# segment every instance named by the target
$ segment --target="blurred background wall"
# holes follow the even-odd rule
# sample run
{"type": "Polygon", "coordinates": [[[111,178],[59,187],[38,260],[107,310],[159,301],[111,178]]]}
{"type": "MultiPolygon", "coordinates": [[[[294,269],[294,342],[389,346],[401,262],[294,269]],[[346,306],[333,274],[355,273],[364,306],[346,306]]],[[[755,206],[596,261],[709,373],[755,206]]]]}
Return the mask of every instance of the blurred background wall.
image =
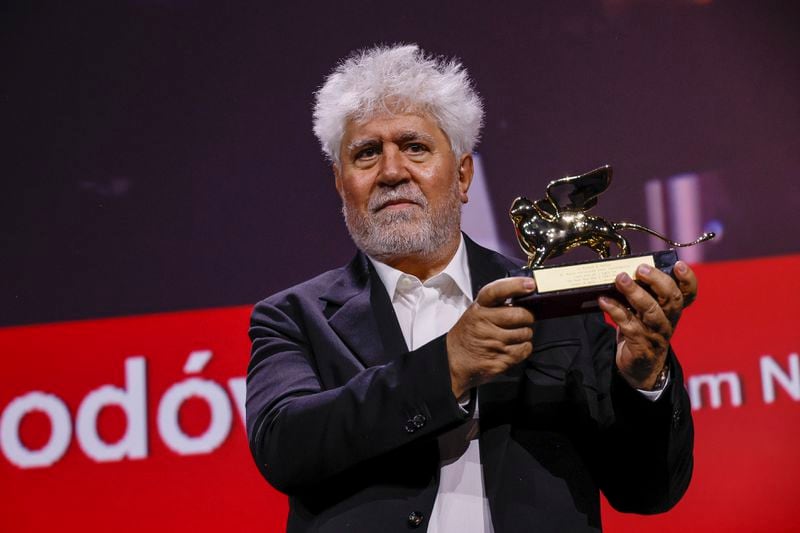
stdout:
{"type": "MultiPolygon", "coordinates": [[[[99,319],[178,311],[199,312],[211,329],[221,324],[204,310],[229,307],[237,318],[225,331],[232,341],[192,340],[161,357],[175,359],[175,373],[162,381],[183,379],[180,369],[189,351],[217,341],[227,349],[226,377],[245,374],[247,308],[262,297],[347,261],[355,253],[342,222],[331,173],[310,130],[313,93],[337,61],[355,49],[379,43],[415,42],[431,53],[462,58],[486,104],[486,123],[478,150],[481,177],[465,219],[481,241],[520,257],[506,212],[514,196],[541,197],[548,180],[612,163],[616,177],[594,212],[612,219],[646,223],[684,241],[707,229],[720,233],[717,240],[689,251],[685,257],[725,279],[711,314],[728,314],[718,328],[727,328],[733,318],[774,311],[771,302],[797,300],[797,285],[781,283],[800,274],[793,259],[800,251],[796,218],[800,210],[800,21],[796,2],[687,0],[612,0],[490,3],[457,1],[385,3],[255,2],[209,2],[185,0],[121,0],[114,2],[8,2],[0,6],[0,108],[3,162],[0,179],[0,342],[4,379],[0,410],[28,391],[56,389],[84,380],[65,401],[71,417],[89,389],[113,380],[121,387],[123,360],[144,348],[99,319]],[[766,280],[752,261],[784,260],[766,280]],[[79,346],[95,355],[76,367],[64,363],[65,354],[79,361],[79,346]],[[713,270],[732,261],[744,261],[752,273],[743,279],[740,268],[713,270]],[[755,310],[748,294],[763,290],[763,308],[755,310]],[[61,344],[73,334],[81,340],[67,349],[61,344]]],[[[34,505],[38,477],[0,458],[0,465],[24,490],[0,482],[6,500],[12,492],[19,531],[34,523],[21,509],[34,505]]],[[[800,344],[794,325],[782,326],[769,336],[786,335],[787,353],[776,354],[791,392],[795,383],[789,353],[800,344]]],[[[155,353],[175,331],[157,326],[148,338],[155,353]]],[[[236,426],[236,460],[250,470],[240,426],[236,426]]],[[[74,477],[93,471],[92,461],[81,457],[69,471],[74,477]]],[[[798,399],[791,396],[785,412],[797,423],[800,375],[797,369],[798,399]]],[[[656,244],[633,234],[634,249],[642,252],[656,244]]],[[[259,478],[253,485],[271,491],[259,478]]]]}

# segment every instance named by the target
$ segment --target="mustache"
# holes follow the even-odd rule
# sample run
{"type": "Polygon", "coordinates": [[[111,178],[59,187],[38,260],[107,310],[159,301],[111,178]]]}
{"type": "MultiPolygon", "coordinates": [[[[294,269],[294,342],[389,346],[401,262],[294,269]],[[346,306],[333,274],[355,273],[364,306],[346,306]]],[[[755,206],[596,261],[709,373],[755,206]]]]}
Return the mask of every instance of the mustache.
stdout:
{"type": "Polygon", "coordinates": [[[374,192],[369,201],[368,208],[370,212],[375,213],[390,203],[403,202],[408,202],[416,204],[425,209],[428,204],[426,197],[415,185],[408,183],[389,189],[379,189],[374,192]]]}

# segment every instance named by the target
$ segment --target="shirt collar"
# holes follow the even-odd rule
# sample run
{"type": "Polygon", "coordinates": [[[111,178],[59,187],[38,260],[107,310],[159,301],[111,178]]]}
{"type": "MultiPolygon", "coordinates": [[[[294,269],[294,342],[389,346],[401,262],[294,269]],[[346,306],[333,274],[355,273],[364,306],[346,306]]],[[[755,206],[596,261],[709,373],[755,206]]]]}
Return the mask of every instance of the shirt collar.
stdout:
{"type": "MultiPolygon", "coordinates": [[[[451,260],[443,270],[430,280],[446,274],[452,280],[467,299],[472,302],[471,282],[465,243],[462,233],[460,237],[459,245],[455,254],[451,260]]],[[[416,279],[413,275],[407,274],[386,264],[367,256],[374,266],[378,275],[386,289],[391,299],[394,299],[398,282],[402,276],[409,276],[416,279]]]]}

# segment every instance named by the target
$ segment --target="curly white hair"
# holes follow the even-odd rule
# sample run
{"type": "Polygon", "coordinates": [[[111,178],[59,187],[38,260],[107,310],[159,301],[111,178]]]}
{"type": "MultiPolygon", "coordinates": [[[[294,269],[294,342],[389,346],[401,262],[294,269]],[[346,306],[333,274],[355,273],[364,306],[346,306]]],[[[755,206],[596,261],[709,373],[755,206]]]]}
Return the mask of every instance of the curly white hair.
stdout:
{"type": "Polygon", "coordinates": [[[357,51],[338,64],[315,95],[314,118],[314,131],[325,154],[331,162],[338,165],[340,146],[347,121],[351,119],[360,122],[380,115],[410,112],[422,112],[433,118],[448,137],[454,153],[458,156],[472,151],[477,143],[483,121],[483,105],[463,65],[455,59],[449,60],[428,55],[415,44],[408,45],[380,46],[357,51]]]}

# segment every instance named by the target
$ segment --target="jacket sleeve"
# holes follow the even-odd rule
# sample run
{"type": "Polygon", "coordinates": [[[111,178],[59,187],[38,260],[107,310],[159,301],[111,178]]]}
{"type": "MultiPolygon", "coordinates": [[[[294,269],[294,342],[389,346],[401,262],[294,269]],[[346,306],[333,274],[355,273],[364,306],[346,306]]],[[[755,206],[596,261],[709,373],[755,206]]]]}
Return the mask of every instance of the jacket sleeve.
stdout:
{"type": "Polygon", "coordinates": [[[613,333],[603,333],[597,324],[588,324],[591,319],[587,319],[587,328],[597,335],[595,342],[598,350],[604,350],[611,354],[611,358],[595,355],[596,370],[608,385],[611,410],[610,423],[600,425],[597,442],[592,444],[592,463],[601,489],[612,506],[619,511],[650,514],[668,511],[678,502],[688,487],[693,469],[693,427],[688,396],[683,386],[683,372],[671,347],[667,359],[670,371],[670,383],[657,401],[647,399],[624,380],[615,366],[615,342],[613,333]]]}
{"type": "Polygon", "coordinates": [[[252,341],[252,351],[247,377],[246,417],[249,443],[252,455],[265,478],[279,491],[292,493],[331,477],[365,461],[435,434],[468,417],[452,396],[444,335],[415,350],[389,357],[385,364],[366,368],[351,365],[352,371],[342,371],[341,383],[334,387],[323,387],[317,368],[321,361],[332,357],[347,358],[334,346],[312,350],[305,318],[289,305],[264,301],[257,305],[252,313],[249,333],[252,341]]]}

